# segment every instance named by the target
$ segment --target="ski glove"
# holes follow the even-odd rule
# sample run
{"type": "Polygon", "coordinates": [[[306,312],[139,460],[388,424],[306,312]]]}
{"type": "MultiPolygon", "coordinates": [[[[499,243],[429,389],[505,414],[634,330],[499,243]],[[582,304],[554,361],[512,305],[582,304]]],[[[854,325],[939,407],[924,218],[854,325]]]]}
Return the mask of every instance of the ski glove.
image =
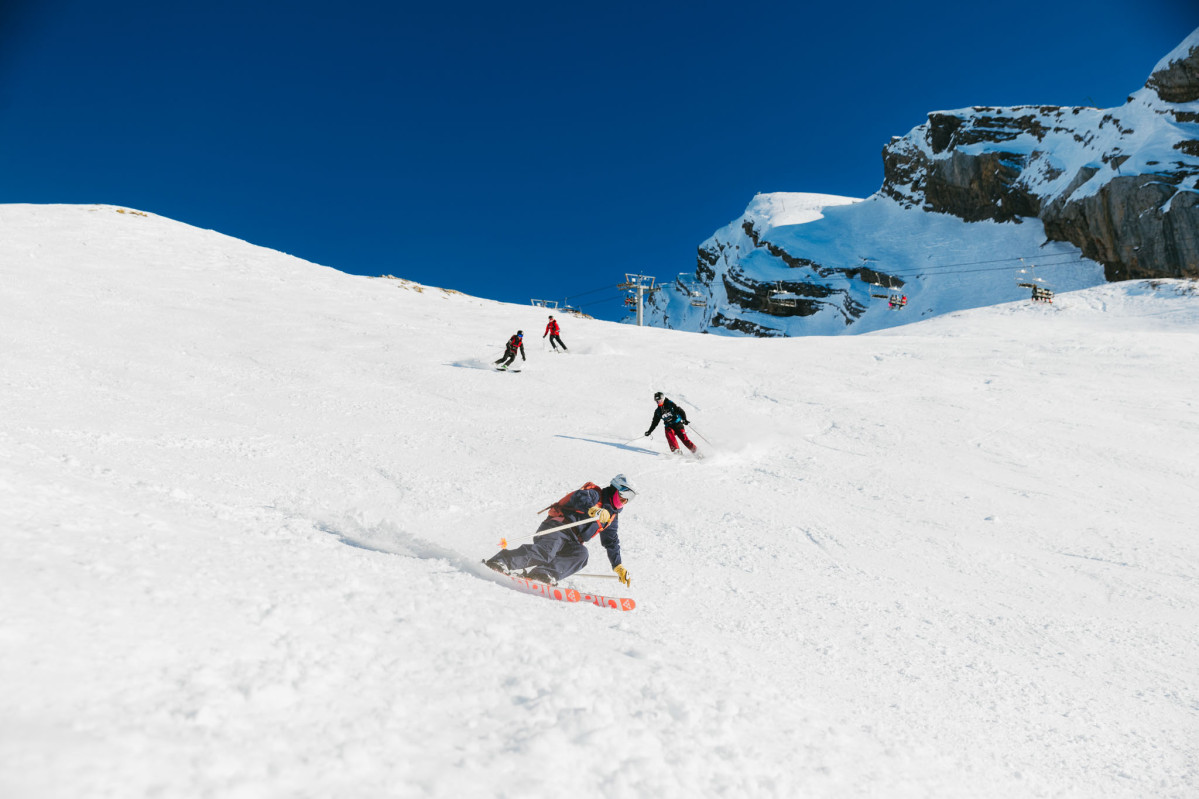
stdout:
{"type": "Polygon", "coordinates": [[[607,525],[611,519],[611,513],[605,509],[598,506],[588,509],[588,516],[595,518],[599,521],[600,524],[607,525]]]}
{"type": "Polygon", "coordinates": [[[631,586],[631,579],[629,576],[627,571],[623,565],[617,565],[613,569],[621,583],[622,583],[626,586],[631,586]]]}

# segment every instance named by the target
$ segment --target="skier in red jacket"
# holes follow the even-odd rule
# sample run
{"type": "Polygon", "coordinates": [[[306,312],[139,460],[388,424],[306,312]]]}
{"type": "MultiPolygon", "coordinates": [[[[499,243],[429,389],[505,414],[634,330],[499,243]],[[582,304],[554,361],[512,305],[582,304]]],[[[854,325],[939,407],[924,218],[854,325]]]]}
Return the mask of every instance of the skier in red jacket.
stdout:
{"type": "Polygon", "coordinates": [[[561,345],[563,351],[567,351],[567,347],[563,342],[560,336],[560,329],[558,323],[551,314],[543,338],[549,337],[551,345],[556,352],[558,345],[561,345]]]}

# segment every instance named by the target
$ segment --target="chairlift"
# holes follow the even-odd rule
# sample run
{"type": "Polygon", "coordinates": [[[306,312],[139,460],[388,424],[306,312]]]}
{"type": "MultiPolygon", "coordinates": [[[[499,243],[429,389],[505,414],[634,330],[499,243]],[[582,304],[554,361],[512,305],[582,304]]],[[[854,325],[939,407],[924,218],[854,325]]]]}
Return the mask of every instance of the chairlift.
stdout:
{"type": "MultiPolygon", "coordinates": [[[[900,281],[899,286],[893,285],[895,281],[890,275],[886,276],[886,286],[881,281],[881,275],[872,269],[877,278],[871,282],[872,289],[870,294],[872,298],[888,300],[890,307],[895,308],[898,304],[900,308],[906,304],[906,295],[892,293],[904,284],[900,281]]],[[[864,268],[869,268],[866,263],[875,259],[870,258],[862,258],[864,268]]]]}
{"type": "Polygon", "coordinates": [[[888,296],[889,307],[893,310],[899,310],[906,307],[907,301],[906,295],[896,294],[892,294],[888,296]]]}
{"type": "Polygon", "coordinates": [[[707,305],[707,301],[702,292],[696,288],[696,279],[693,273],[685,272],[680,272],[676,277],[676,282],[678,290],[687,297],[692,306],[702,307],[707,305]]]}
{"type": "Polygon", "coordinates": [[[1036,265],[1032,263],[1025,265],[1025,259],[1020,258],[1021,266],[1017,271],[1017,283],[1018,287],[1031,289],[1031,300],[1035,302],[1053,302],[1054,292],[1047,286],[1044,278],[1037,276],[1035,271],[1036,265]]]}
{"type": "Polygon", "coordinates": [[[769,293],[768,298],[769,302],[780,307],[787,307],[791,308],[796,307],[800,295],[786,290],[782,287],[782,281],[776,281],[776,288],[769,293]]]}

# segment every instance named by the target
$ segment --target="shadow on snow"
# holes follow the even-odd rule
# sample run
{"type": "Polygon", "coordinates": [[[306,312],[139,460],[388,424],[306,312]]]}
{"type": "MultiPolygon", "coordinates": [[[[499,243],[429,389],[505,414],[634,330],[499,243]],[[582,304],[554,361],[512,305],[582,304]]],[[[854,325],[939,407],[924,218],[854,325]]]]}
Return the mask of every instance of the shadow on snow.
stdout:
{"type": "Polygon", "coordinates": [[[558,434],[554,437],[572,440],[576,440],[609,446],[631,452],[643,454],[657,455],[657,451],[631,445],[632,444],[607,441],[598,439],[558,434]]]}

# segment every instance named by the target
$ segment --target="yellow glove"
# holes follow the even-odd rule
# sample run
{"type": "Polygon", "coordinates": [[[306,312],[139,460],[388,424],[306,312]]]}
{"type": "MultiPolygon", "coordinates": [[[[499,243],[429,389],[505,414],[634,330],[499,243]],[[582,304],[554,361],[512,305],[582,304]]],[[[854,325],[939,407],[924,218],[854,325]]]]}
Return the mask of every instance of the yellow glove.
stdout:
{"type": "Polygon", "coordinates": [[[629,576],[627,571],[623,565],[618,565],[614,567],[614,571],[617,575],[621,583],[622,583],[626,586],[631,586],[631,579],[629,576]]]}
{"type": "Polygon", "coordinates": [[[588,510],[588,515],[598,520],[600,524],[607,525],[611,519],[611,513],[605,509],[599,506],[594,506],[588,510]]]}

